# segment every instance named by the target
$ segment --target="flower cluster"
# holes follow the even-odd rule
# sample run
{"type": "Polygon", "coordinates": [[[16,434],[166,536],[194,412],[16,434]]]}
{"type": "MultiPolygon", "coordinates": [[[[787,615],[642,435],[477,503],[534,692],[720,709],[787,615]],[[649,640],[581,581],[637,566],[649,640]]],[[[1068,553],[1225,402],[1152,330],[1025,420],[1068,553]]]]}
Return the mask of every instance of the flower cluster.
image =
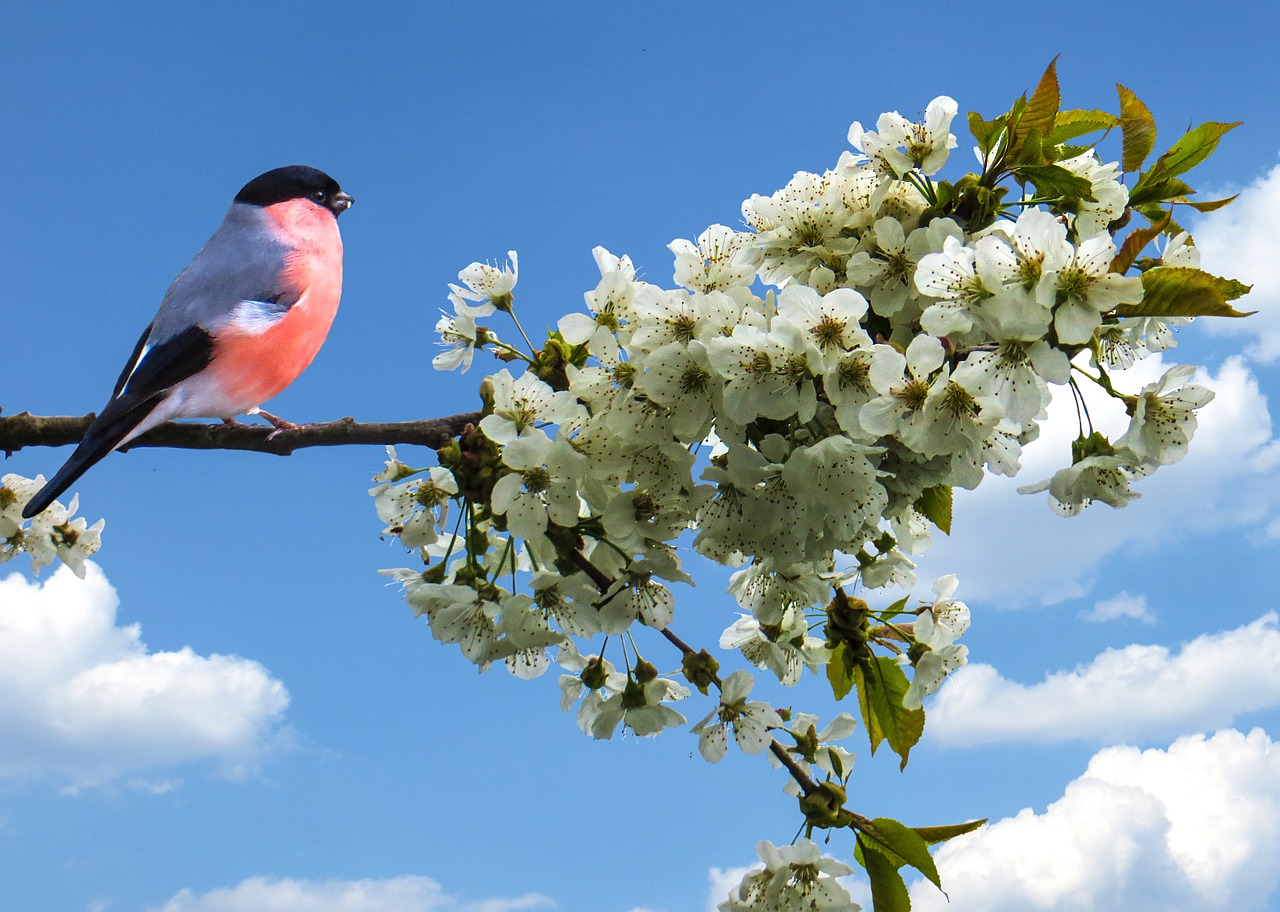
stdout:
{"type": "Polygon", "coordinates": [[[84,561],[99,549],[105,520],[100,519],[91,527],[83,517],[72,518],[78,506],[78,499],[74,497],[68,507],[56,501],[27,524],[20,515],[28,501],[45,485],[43,475],[31,480],[13,473],[0,477],[0,563],[7,562],[23,552],[30,554],[32,570],[37,572],[57,559],[63,561],[80,579],[85,577],[84,561]]]}
{"type": "MultiPolygon", "coordinates": [[[[933,602],[908,610],[908,596],[879,609],[880,590],[915,586],[914,557],[929,546],[932,526],[949,532],[953,488],[975,489],[987,474],[1017,475],[1023,447],[1037,437],[1055,386],[1077,397],[1081,422],[1070,466],[1024,492],[1048,491],[1053,510],[1075,514],[1097,499],[1117,508],[1137,496],[1129,483],[1183,457],[1210,392],[1189,382],[1193,368],[1177,366],[1139,393],[1119,392],[1111,375],[1171,346],[1189,311],[1167,303],[1185,283],[1224,303],[1244,288],[1201,272],[1193,242],[1158,206],[1182,192],[1171,176],[1133,201],[1118,164],[1054,136],[1048,90],[995,121],[972,120],[983,170],[953,184],[934,180],[958,142],[950,130],[958,105],[946,96],[930,102],[920,124],[890,112],[870,131],[853,124],[849,149],[824,173],[801,172],[778,191],[743,202],[744,230],[714,224],[693,240],[675,240],[673,287],[642,280],[629,257],[595,248],[599,279],[581,311],[561,318],[542,348],[516,349],[476,322],[499,311],[515,319],[516,269],[471,264],[450,289],[454,312],[441,318],[439,368],[467,368],[479,347],[527,368],[486,378],[484,419],[441,450],[439,469],[409,469],[393,453],[373,492],[385,532],[418,551],[427,569],[388,570],[434,633],[483,669],[499,659],[524,678],[561,665],[561,704],[593,738],[625,729],[646,736],[687,721],[672,705],[692,695],[679,676],[718,703],[693,727],[704,759],[719,763],[731,742],[787,766],[809,826],[858,826],[847,813],[823,804],[846,781],[853,755],[832,744],[854,731],[845,713],[818,733],[815,717],[748,700],[755,679],[744,669],[720,678],[718,662],[675,637],[673,584],[692,582],[683,567],[691,552],[736,569],[728,589],[739,609],[719,643],[788,686],[824,666],[839,698],[858,686],[865,714],[887,706],[869,730],[873,746],[886,737],[903,760],[923,727],[922,703],[965,658],[969,608],[957,599],[954,575],[935,580],[933,602]],[[1082,384],[1090,381],[1124,404],[1132,423],[1115,442],[1088,427],[1082,384]],[[643,657],[632,634],[636,624],[660,630],[683,654],[682,670],[664,674],[643,657]],[[1153,223],[1119,244],[1114,236],[1137,209],[1153,223]],[[1137,255],[1163,232],[1168,239],[1160,257],[1139,262],[1137,255]],[[1030,141],[1016,119],[1031,109],[1038,120],[1030,141]],[[578,646],[602,635],[598,651],[578,646]]],[[[783,850],[761,843],[766,870],[749,875],[723,909],[850,908],[834,876],[848,871],[805,842],[783,850]]],[[[1087,110],[1066,121],[1064,139],[1117,125],[1121,119],[1087,110]]]]}
{"type": "MultiPolygon", "coordinates": [[[[853,581],[867,589],[914,585],[912,555],[927,547],[931,497],[955,487],[976,488],[986,472],[1014,475],[1022,446],[1036,436],[1054,385],[1070,385],[1085,356],[1102,376],[1122,350],[1128,358],[1170,346],[1172,319],[1119,317],[1119,309],[1143,301],[1143,281],[1112,270],[1118,248],[1107,228],[1128,199],[1117,168],[1088,151],[1058,163],[1091,187],[1087,204],[1063,212],[1026,203],[1003,219],[977,226],[938,213],[932,179],[957,141],[948,130],[957,105],[943,97],[930,104],[921,125],[884,114],[875,133],[853,125],[850,150],[824,174],[798,173],[782,190],[744,202],[745,231],[714,224],[695,240],[673,241],[676,288],[640,280],[630,258],[595,249],[601,281],[585,296],[586,310],[562,318],[546,349],[521,356],[531,368],[518,376],[504,369],[489,379],[487,415],[470,441],[428,479],[374,489],[385,528],[438,564],[411,584],[410,600],[433,620],[454,621],[458,601],[471,605],[467,655],[480,664],[563,645],[566,635],[621,634],[635,621],[662,629],[673,617],[669,583],[686,579],[676,541],[691,531],[693,550],[719,563],[743,566],[730,589],[745,612],[720,641],[790,685],[830,654],[809,624],[835,587],[853,581]],[[526,569],[539,572],[527,605],[496,579],[526,569]],[[465,501],[464,533],[439,537],[451,495],[465,501]],[[531,625],[540,632],[518,646],[504,642],[531,625]],[[512,610],[542,620],[509,622],[512,610]]],[[[1187,370],[1176,368],[1132,400],[1133,426],[1114,446],[1104,441],[1044,484],[1056,509],[1078,510],[1095,498],[1118,507],[1129,498],[1128,480],[1181,457],[1208,392],[1185,384],[1187,370]]],[[[474,321],[496,309],[511,312],[516,269],[471,264],[450,293],[456,311],[438,326],[447,349],[437,367],[466,367],[476,346],[490,345],[510,361],[516,352],[474,321]]],[[[927,658],[909,697],[914,704],[965,658],[963,646],[940,640],[929,616],[916,626],[912,655],[927,658]]],[[[1193,250],[1179,234],[1168,262],[1183,264],[1193,250]]]]}

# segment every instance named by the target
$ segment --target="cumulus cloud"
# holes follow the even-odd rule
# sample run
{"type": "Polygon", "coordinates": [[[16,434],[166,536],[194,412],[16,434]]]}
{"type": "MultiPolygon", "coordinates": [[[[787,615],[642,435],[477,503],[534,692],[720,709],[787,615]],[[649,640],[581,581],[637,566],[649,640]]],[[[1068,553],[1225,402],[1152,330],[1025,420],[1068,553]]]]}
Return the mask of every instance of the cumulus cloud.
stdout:
{"type": "Polygon", "coordinates": [[[712,867],[708,873],[710,885],[706,906],[706,912],[717,912],[718,906],[723,901],[735,890],[742,879],[750,871],[763,869],[761,864],[751,865],[724,869],[717,867],[712,867]]]}
{"type": "Polygon", "coordinates": [[[1242,713],[1280,705],[1280,632],[1275,611],[1235,630],[1196,637],[1174,655],[1165,646],[1135,645],[1104,651],[1086,666],[1048,675],[1041,683],[1026,685],[1005,679],[989,664],[970,664],[954,673],[930,704],[927,735],[937,743],[963,746],[999,742],[1051,743],[1075,739],[1095,739],[1107,742],[1143,740],[1229,725],[1242,713]]]}
{"type": "MultiPolygon", "coordinates": [[[[116,626],[117,595],[99,568],[90,563],[84,581],[62,568],[42,584],[15,573],[0,580],[0,732],[0,778],[58,775],[77,787],[125,777],[137,777],[189,761],[212,761],[232,775],[251,768],[281,736],[281,720],[290,699],[284,685],[257,662],[234,656],[199,656],[188,648],[170,652],[149,652],[136,625],[116,626]]],[[[167,780],[149,785],[139,777],[143,787],[162,792],[173,784],[167,780]]]]}
{"type": "MultiPolygon", "coordinates": [[[[1070,463],[1070,443],[1077,433],[1075,407],[1069,394],[1056,395],[1040,439],[1026,448],[1019,478],[988,477],[976,491],[956,491],[953,536],[938,536],[931,551],[920,560],[923,580],[954,571],[960,576],[960,598],[997,605],[1052,604],[1088,594],[1105,564],[1119,556],[1130,563],[1156,551],[1164,544],[1233,529],[1255,534],[1260,541],[1280,508],[1280,443],[1273,439],[1267,400],[1243,359],[1226,360],[1219,370],[1194,379],[1216,391],[1216,398],[1199,412],[1199,429],[1186,459],[1134,484],[1144,496],[1120,511],[1097,503],[1078,517],[1061,518],[1047,508],[1044,495],[1019,495],[1015,488],[1047,477],[1070,463]]],[[[1115,440],[1129,423],[1120,405],[1084,384],[1094,425],[1115,440]]],[[[1118,389],[1135,391],[1158,378],[1177,357],[1151,357],[1116,378],[1118,389]]]]}
{"type": "Polygon", "coordinates": [[[944,845],[935,856],[950,901],[925,881],[914,884],[910,895],[916,912],[1026,912],[1094,912],[1101,909],[1124,909],[1128,912],[1165,912],[1169,909],[1230,910],[1260,909],[1280,881],[1280,749],[1258,728],[1247,735],[1235,730],[1180,738],[1164,751],[1112,746],[1095,754],[1083,775],[1066,786],[1063,796],[1038,814],[1028,809],[944,845]]]}
{"type": "Polygon", "coordinates": [[[1154,623],[1155,618],[1148,605],[1145,595],[1133,595],[1125,591],[1111,598],[1097,602],[1092,610],[1081,614],[1085,620],[1101,622],[1122,619],[1138,620],[1147,623],[1154,623]]]}
{"type": "Polygon", "coordinates": [[[336,880],[319,881],[257,877],[248,879],[235,886],[197,894],[185,888],[160,907],[154,907],[148,912],[513,912],[555,906],[554,900],[540,894],[528,893],[512,898],[492,898],[470,901],[445,893],[438,881],[422,876],[402,876],[388,879],[336,880]]]}
{"type": "Polygon", "coordinates": [[[1193,227],[1196,245],[1201,251],[1203,268],[1210,272],[1238,279],[1253,286],[1250,293],[1235,303],[1239,310],[1258,312],[1244,320],[1200,320],[1211,334],[1252,338],[1252,343],[1246,351],[1252,359],[1273,363],[1280,359],[1280,239],[1275,232],[1275,213],[1280,210],[1280,168],[1279,164],[1241,192],[1238,200],[1223,209],[1204,215],[1193,227]]]}

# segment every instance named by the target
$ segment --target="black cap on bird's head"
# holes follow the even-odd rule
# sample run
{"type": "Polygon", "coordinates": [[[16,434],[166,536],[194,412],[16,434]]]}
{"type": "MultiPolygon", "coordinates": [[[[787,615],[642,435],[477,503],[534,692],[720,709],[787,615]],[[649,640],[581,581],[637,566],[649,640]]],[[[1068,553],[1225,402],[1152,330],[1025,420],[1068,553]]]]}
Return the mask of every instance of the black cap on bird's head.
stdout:
{"type": "Polygon", "coordinates": [[[257,177],[244,186],[235,198],[235,202],[259,206],[267,206],[295,199],[307,199],[331,211],[336,216],[350,207],[353,201],[351,196],[342,191],[338,183],[323,171],[304,165],[291,165],[269,171],[257,177]]]}

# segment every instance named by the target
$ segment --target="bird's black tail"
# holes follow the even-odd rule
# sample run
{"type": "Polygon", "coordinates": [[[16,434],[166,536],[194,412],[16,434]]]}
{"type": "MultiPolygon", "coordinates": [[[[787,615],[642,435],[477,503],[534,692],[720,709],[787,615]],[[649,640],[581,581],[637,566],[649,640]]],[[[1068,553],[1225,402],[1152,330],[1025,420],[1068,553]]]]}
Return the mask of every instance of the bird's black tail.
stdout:
{"type": "Polygon", "coordinates": [[[23,509],[23,518],[30,518],[43,511],[95,464],[118,446],[124,438],[146,418],[160,401],[161,397],[154,396],[143,400],[113,399],[94,420],[81,442],[68,460],[23,509]]]}

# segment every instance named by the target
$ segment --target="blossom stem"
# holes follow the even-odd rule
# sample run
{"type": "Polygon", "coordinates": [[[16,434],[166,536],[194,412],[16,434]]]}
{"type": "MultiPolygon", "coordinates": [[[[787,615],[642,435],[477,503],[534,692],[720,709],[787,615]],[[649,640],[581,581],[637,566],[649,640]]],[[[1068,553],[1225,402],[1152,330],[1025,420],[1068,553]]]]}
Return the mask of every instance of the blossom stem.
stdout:
{"type": "Polygon", "coordinates": [[[602,594],[612,586],[612,580],[598,568],[578,549],[574,548],[568,552],[568,558],[571,563],[586,574],[596,586],[602,594]]]}
{"type": "MultiPolygon", "coordinates": [[[[534,359],[530,356],[525,354],[515,347],[496,340],[491,343],[496,347],[524,361],[529,364],[534,364],[534,359]]],[[[524,336],[524,331],[520,329],[521,335],[524,336]]],[[[527,336],[524,340],[528,343],[527,336]]],[[[519,330],[519,323],[517,322],[517,327],[519,330]]],[[[531,343],[529,348],[533,349],[531,343]]]]}
{"type": "MultiPolygon", "coordinates": [[[[522,326],[514,311],[513,307],[508,313],[520,334],[529,348],[531,353],[535,352],[536,350],[522,326]]],[[[529,363],[533,363],[531,359],[529,363]]]]}
{"type": "Polygon", "coordinates": [[[771,752],[781,763],[785,767],[804,793],[808,795],[818,791],[819,786],[807,772],[799,764],[776,738],[772,738],[769,747],[771,752]]]}
{"type": "MultiPolygon", "coordinates": [[[[771,738],[769,748],[771,752],[785,768],[806,795],[812,794],[819,790],[820,786],[798,763],[776,738],[771,738]]],[[[588,576],[601,592],[608,591],[613,581],[576,548],[568,552],[568,560],[588,576]]],[[[685,655],[697,652],[676,634],[664,627],[658,632],[685,655]]],[[[868,818],[849,812],[857,822],[869,822],[868,818]]],[[[714,682],[719,690],[721,683],[717,676],[714,682]]]]}

